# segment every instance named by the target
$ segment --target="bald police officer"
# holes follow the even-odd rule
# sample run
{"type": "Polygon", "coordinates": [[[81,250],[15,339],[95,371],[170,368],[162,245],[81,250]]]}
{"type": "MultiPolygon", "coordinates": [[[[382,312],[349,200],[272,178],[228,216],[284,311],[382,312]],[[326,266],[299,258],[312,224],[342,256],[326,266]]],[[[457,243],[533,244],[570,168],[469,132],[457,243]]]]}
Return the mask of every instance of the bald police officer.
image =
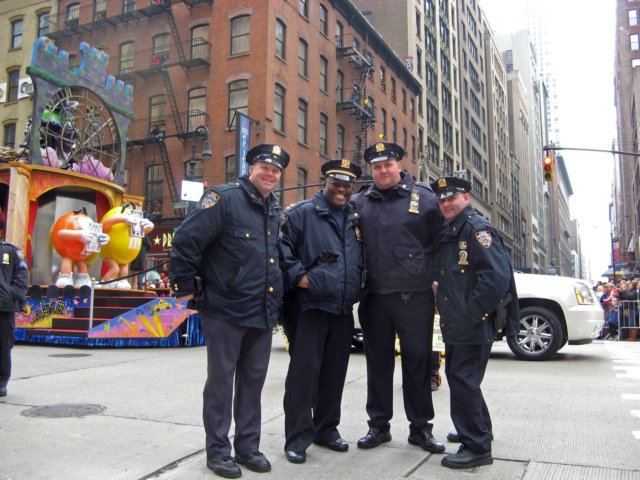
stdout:
{"type": "Polygon", "coordinates": [[[374,185],[351,198],[361,218],[361,227],[365,250],[366,284],[359,312],[363,332],[367,367],[367,407],[369,430],[358,442],[358,448],[372,448],[391,440],[390,421],[393,415],[393,375],[395,364],[395,339],[398,334],[402,351],[403,395],[405,412],[410,424],[409,443],[434,453],[442,452],[446,448],[432,435],[434,413],[430,383],[434,306],[432,259],[433,247],[440,221],[435,196],[429,185],[414,180],[409,173],[402,170],[400,163],[405,151],[397,144],[380,142],[365,149],[365,160],[370,164],[374,185]]]}
{"type": "Polygon", "coordinates": [[[497,313],[503,308],[508,321],[505,334],[512,335],[517,331],[518,315],[517,296],[513,274],[507,254],[495,228],[469,205],[471,185],[466,180],[455,177],[442,177],[430,184],[437,195],[439,208],[444,218],[437,255],[437,302],[445,348],[445,370],[450,390],[450,412],[456,431],[448,436],[448,440],[462,443],[457,453],[446,455],[441,462],[443,466],[456,469],[487,465],[493,462],[491,448],[492,431],[490,416],[480,388],[497,329],[506,327],[496,321],[503,316],[497,313]]]}
{"type": "Polygon", "coordinates": [[[188,215],[175,234],[170,255],[170,276],[175,296],[185,300],[195,295],[207,346],[208,374],[204,392],[203,416],[206,435],[207,466],[218,475],[227,478],[241,477],[240,464],[258,473],[271,470],[271,464],[259,450],[261,427],[261,394],[266,376],[272,341],[272,331],[277,319],[283,288],[283,279],[279,264],[278,242],[282,213],[273,191],[279,183],[282,172],[289,162],[289,155],[278,145],[263,144],[250,149],[245,159],[249,165],[249,175],[240,177],[237,181],[211,188],[201,198],[199,208],[188,215]],[[234,448],[235,458],[230,457],[231,447],[228,434],[232,418],[232,404],[235,424],[234,448]],[[196,277],[202,278],[202,286],[199,292],[196,277]]]}
{"type": "Polygon", "coordinates": [[[359,225],[359,216],[349,203],[356,179],[361,175],[361,167],[348,160],[330,160],[322,165],[321,171],[325,178],[325,188],[310,199],[300,202],[287,210],[280,248],[286,287],[293,292],[298,311],[297,326],[290,344],[291,357],[287,376],[284,401],[286,442],[285,449],[287,459],[293,463],[305,463],[307,449],[312,442],[338,452],[348,451],[348,444],[341,436],[337,428],[340,422],[341,402],[350,353],[354,323],[352,312],[353,306],[360,298],[362,275],[362,238],[359,225]]]}
{"type": "MultiPolygon", "coordinates": [[[[11,374],[11,351],[14,345],[15,312],[21,311],[25,300],[28,287],[28,270],[22,251],[15,246],[4,241],[0,241],[0,256],[2,260],[0,266],[0,282],[1,286],[0,293],[0,397],[5,397],[8,393],[7,387],[11,374]]],[[[0,238],[4,238],[5,222],[0,218],[0,238]]]]}

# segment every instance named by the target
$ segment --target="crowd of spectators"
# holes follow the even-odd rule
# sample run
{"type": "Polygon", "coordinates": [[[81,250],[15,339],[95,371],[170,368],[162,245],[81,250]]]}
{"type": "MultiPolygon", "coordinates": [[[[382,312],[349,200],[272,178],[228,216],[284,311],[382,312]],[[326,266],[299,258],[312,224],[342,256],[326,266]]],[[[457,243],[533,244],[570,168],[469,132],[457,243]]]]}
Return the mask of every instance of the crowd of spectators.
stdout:
{"type": "Polygon", "coordinates": [[[605,283],[599,282],[596,286],[596,294],[603,307],[606,321],[606,334],[602,336],[606,339],[619,340],[636,340],[638,335],[638,312],[640,285],[640,278],[626,279],[623,278],[614,282],[605,283]]]}

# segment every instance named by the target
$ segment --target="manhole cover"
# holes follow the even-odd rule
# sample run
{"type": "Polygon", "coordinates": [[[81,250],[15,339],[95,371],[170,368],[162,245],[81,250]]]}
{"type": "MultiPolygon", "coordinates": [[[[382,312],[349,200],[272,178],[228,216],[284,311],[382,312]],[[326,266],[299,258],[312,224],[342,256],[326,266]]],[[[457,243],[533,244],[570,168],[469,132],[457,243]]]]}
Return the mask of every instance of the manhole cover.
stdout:
{"type": "Polygon", "coordinates": [[[49,357],[64,358],[86,357],[91,356],[91,354],[81,353],[67,353],[65,354],[54,354],[48,355],[49,357]]]}
{"type": "Polygon", "coordinates": [[[30,408],[20,413],[24,416],[33,417],[58,418],[83,417],[90,415],[99,414],[105,411],[106,407],[95,404],[55,404],[53,405],[47,405],[30,408]]]}

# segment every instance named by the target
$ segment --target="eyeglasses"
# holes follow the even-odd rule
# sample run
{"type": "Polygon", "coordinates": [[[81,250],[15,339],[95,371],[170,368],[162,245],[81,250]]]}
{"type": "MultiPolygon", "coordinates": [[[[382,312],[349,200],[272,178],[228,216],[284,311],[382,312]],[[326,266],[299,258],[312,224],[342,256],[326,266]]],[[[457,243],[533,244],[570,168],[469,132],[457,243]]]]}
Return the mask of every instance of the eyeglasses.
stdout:
{"type": "Polygon", "coordinates": [[[333,177],[326,177],[326,182],[331,184],[335,186],[334,187],[338,188],[342,188],[346,190],[352,190],[353,188],[353,182],[347,182],[336,179],[333,177]]]}

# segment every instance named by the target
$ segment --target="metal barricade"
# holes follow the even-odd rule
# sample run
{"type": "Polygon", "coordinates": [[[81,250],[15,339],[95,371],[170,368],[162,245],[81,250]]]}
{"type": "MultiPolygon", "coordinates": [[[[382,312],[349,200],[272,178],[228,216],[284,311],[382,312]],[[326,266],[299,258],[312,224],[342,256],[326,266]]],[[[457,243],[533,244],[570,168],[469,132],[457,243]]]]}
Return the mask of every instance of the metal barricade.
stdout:
{"type": "Polygon", "coordinates": [[[625,300],[618,303],[618,340],[635,339],[637,334],[635,329],[639,328],[639,308],[640,302],[636,300],[625,300]]]}

